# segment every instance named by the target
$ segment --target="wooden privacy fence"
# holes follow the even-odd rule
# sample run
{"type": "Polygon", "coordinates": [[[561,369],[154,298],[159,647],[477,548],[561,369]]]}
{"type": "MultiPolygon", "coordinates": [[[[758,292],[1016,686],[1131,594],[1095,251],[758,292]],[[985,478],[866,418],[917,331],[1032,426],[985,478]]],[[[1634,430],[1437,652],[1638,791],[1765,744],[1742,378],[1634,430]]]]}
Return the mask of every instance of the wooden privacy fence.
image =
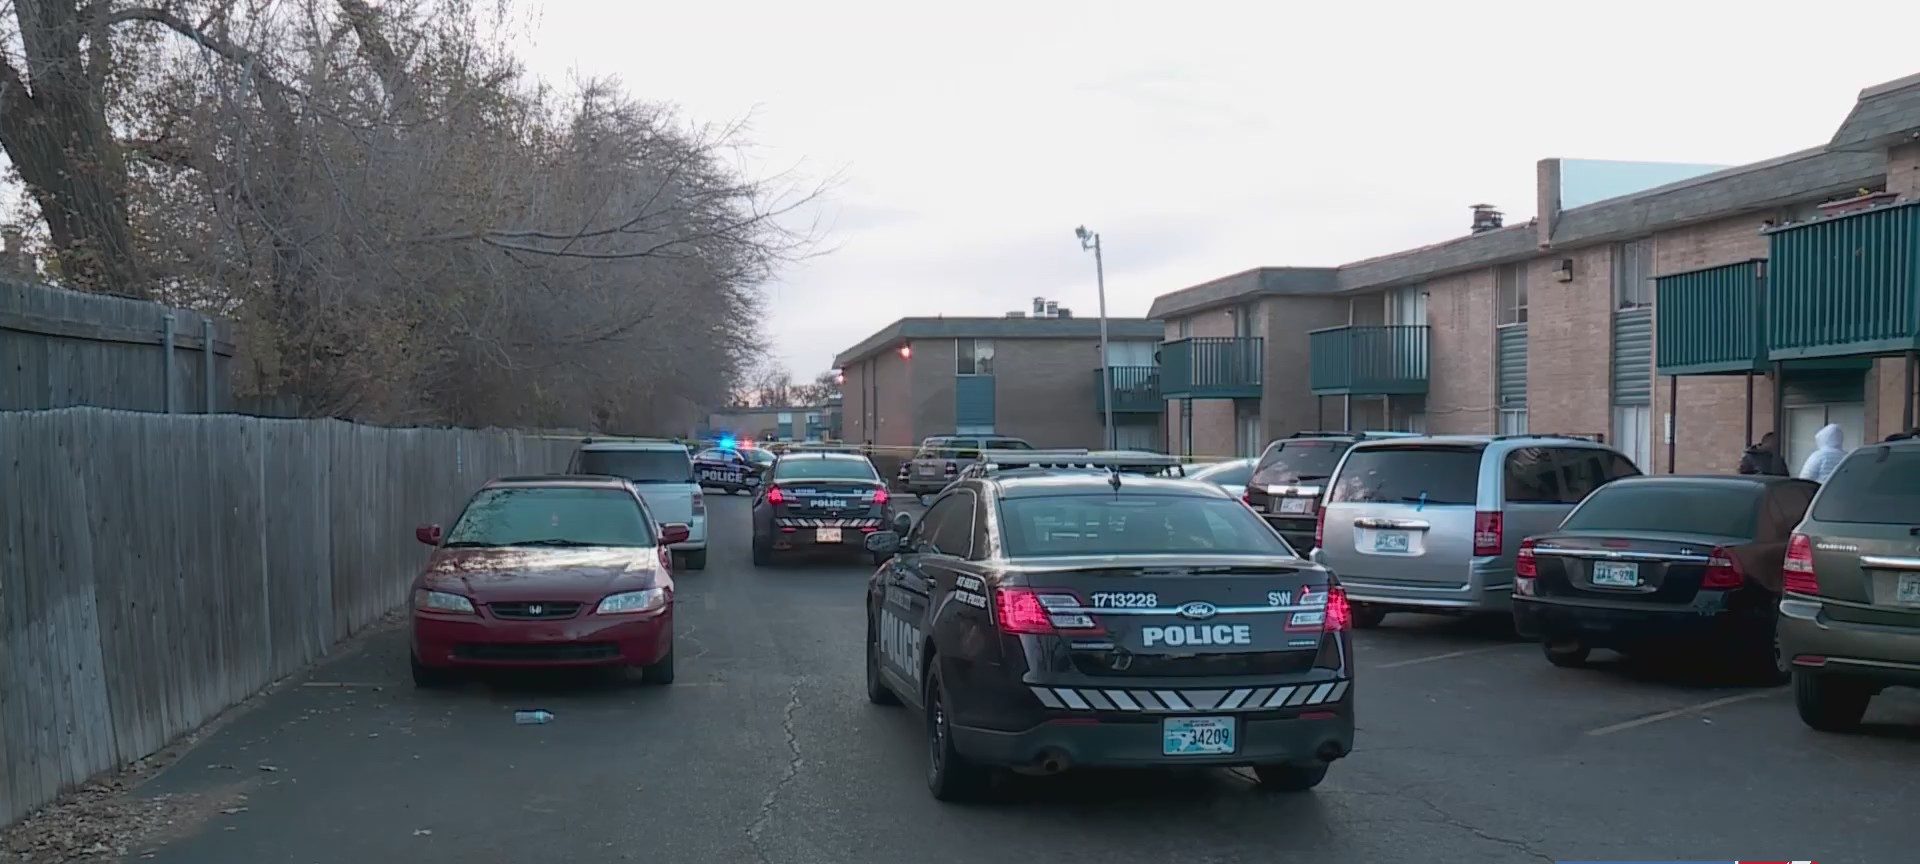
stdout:
{"type": "Polygon", "coordinates": [[[249,407],[235,404],[228,379],[236,338],[228,323],[193,312],[126,298],[75,292],[0,275],[0,379],[0,410],[36,410],[82,405],[173,413],[211,413],[249,407]]]}
{"type": "Polygon", "coordinates": [[[301,666],[403,602],[408,582],[426,555],[410,529],[419,522],[449,520],[478,485],[493,476],[561,471],[575,443],[493,430],[387,429],[327,420],[278,420],[229,415],[153,414],[90,408],[0,413],[0,824],[10,823],[79,780],[135,761],[301,666]]]}

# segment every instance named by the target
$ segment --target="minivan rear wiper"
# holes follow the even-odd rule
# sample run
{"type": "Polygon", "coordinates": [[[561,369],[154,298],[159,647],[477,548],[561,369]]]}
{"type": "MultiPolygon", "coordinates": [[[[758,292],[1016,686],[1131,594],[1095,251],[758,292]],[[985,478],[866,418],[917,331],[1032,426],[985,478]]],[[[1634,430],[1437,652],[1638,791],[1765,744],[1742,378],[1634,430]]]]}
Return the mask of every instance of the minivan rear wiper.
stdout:
{"type": "Polygon", "coordinates": [[[1472,502],[1457,501],[1433,498],[1425,495],[1420,496],[1404,496],[1399,499],[1401,502],[1428,505],[1437,505],[1450,506],[1465,505],[1472,502]]]}

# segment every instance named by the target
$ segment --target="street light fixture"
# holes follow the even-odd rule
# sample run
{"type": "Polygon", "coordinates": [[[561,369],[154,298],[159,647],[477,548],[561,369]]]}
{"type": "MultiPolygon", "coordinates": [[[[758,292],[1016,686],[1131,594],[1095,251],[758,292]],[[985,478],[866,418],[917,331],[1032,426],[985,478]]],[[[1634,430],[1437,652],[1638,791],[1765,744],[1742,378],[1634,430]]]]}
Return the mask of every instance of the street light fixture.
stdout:
{"type": "Polygon", "coordinates": [[[1113,417],[1113,384],[1108,341],[1108,329],[1104,283],[1104,267],[1100,235],[1082,225],[1075,228],[1075,234],[1083,249],[1092,251],[1096,262],[1100,343],[1102,392],[1107,449],[1117,449],[1117,440],[1113,417]]]}

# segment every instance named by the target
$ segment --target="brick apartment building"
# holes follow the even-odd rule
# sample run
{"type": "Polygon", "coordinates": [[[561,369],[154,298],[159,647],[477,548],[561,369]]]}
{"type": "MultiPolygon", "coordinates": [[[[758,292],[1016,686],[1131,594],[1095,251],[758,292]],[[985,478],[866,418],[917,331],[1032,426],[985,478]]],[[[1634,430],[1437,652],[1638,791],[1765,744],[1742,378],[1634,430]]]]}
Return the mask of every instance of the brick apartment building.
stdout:
{"type": "MultiPolygon", "coordinates": [[[[842,374],[842,428],[845,441],[905,449],[932,435],[993,434],[1023,438],[1038,447],[1101,447],[1104,439],[1098,319],[1011,316],[1002,318],[907,318],[897,321],[836,356],[835,364],[842,374]]],[[[1108,320],[1109,351],[1114,369],[1116,430],[1121,447],[1162,448],[1160,415],[1164,410],[1154,358],[1163,331],[1159,323],[1135,318],[1108,320]]]]}
{"type": "Polygon", "coordinates": [[[1720,472],[1732,470],[1744,445],[1769,429],[1781,429],[1796,467],[1820,425],[1839,422],[1851,447],[1914,425],[1914,349],[1920,345],[1920,193],[1920,75],[1867,89],[1828,145],[1564,209],[1561,160],[1539,162],[1537,218],[1507,226],[1491,208],[1477,209],[1469,233],[1454,240],[1334,267],[1257,269],[1160,296],[1148,316],[1165,321],[1162,380],[1171,450],[1199,455],[1253,454],[1268,439],[1307,428],[1394,429],[1440,433],[1545,432],[1604,436],[1649,471],[1720,472]]]}

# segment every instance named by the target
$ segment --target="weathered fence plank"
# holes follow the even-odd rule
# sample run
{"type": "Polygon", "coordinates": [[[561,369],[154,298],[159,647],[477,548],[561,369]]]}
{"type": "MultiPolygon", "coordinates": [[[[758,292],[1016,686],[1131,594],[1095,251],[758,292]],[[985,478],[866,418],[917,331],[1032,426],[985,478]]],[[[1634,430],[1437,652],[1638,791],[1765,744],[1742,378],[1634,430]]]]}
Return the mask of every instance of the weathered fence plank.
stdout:
{"type": "Polygon", "coordinates": [[[574,443],[492,430],[383,429],[326,420],[277,420],[229,415],[157,414],[87,408],[0,413],[0,759],[0,823],[10,822],[77,782],[145,756],[278,678],[299,669],[400,603],[425,551],[411,539],[414,523],[450,520],[474,489],[488,477],[562,470],[574,443]]]}

